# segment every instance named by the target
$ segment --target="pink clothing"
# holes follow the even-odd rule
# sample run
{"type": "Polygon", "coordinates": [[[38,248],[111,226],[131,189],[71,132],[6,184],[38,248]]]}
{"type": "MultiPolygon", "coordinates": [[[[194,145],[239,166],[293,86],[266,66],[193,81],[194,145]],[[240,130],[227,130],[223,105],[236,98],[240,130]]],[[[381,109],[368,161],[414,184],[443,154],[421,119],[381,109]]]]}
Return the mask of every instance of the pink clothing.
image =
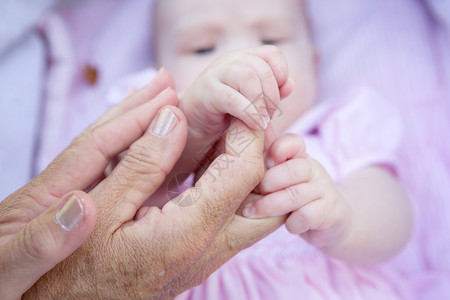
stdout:
{"type": "Polygon", "coordinates": [[[415,209],[415,229],[412,239],[402,254],[388,264],[388,268],[396,268],[403,278],[401,282],[408,281],[413,295],[418,299],[450,299],[450,240],[449,235],[450,219],[450,138],[447,132],[450,127],[450,1],[424,0],[361,1],[357,0],[331,1],[323,0],[308,1],[315,39],[321,58],[320,75],[322,97],[326,98],[338,94],[354,85],[369,85],[398,105],[405,124],[405,137],[400,149],[398,164],[398,175],[415,209]]]}
{"type": "MultiPolygon", "coordinates": [[[[300,237],[289,233],[284,226],[260,242],[238,254],[217,271],[203,284],[181,295],[176,299],[346,299],[411,299],[406,288],[407,284],[401,281],[398,274],[377,267],[367,268],[351,266],[326,256],[314,247],[309,245],[300,237]]],[[[383,165],[395,170],[397,158],[396,151],[401,142],[402,132],[402,125],[397,112],[388,102],[369,89],[361,88],[353,90],[340,99],[331,99],[312,109],[290,127],[287,132],[299,134],[304,137],[308,153],[322,164],[334,180],[338,182],[354,172],[372,165],[383,165]]]]}

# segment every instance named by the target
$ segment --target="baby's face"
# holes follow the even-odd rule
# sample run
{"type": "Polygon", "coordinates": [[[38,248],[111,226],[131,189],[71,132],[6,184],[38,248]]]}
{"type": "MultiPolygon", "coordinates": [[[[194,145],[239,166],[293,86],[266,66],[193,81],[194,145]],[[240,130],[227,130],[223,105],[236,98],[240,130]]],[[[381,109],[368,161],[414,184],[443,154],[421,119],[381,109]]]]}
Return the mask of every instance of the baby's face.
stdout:
{"type": "Polygon", "coordinates": [[[278,46],[286,56],[288,63],[290,75],[294,80],[295,88],[293,95],[282,101],[280,107],[281,113],[274,117],[272,125],[278,134],[285,129],[305,111],[314,104],[316,93],[316,65],[315,52],[311,42],[301,0],[159,0],[155,14],[155,55],[157,65],[165,67],[173,74],[178,90],[182,90],[192,83],[201,72],[217,57],[231,51],[244,48],[253,48],[266,44],[272,44],[278,46]]]}

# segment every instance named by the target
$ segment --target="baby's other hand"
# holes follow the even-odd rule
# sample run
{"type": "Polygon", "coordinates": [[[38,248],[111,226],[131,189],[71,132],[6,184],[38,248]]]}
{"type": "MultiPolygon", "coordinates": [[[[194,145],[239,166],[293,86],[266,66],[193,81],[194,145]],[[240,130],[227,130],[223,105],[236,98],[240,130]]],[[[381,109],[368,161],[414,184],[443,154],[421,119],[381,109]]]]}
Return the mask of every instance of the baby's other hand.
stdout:
{"type": "Polygon", "coordinates": [[[302,235],[305,240],[317,247],[329,247],[341,242],[348,230],[349,208],[338,192],[334,183],[325,170],[318,162],[307,155],[305,143],[299,135],[287,134],[278,138],[269,149],[267,163],[268,168],[262,181],[256,188],[256,192],[264,196],[243,209],[243,216],[254,218],[288,215],[286,227],[290,233],[302,235]]]}
{"type": "Polygon", "coordinates": [[[293,84],[289,78],[287,62],[281,51],[273,46],[263,46],[255,49],[235,51],[222,56],[209,65],[190,87],[180,93],[180,107],[188,119],[190,133],[194,133],[194,137],[200,138],[214,136],[224,131],[229,126],[229,115],[236,117],[242,121],[253,130],[265,130],[279,104],[281,98],[288,96],[292,92],[293,84]]]}

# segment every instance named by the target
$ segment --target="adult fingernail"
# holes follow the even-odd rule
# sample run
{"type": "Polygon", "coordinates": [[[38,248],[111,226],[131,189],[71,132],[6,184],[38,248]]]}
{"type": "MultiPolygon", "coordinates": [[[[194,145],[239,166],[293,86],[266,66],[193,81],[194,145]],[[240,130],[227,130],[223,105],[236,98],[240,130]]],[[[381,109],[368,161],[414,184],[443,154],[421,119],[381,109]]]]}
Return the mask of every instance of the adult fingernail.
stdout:
{"type": "Polygon", "coordinates": [[[56,219],[58,223],[64,230],[69,231],[76,227],[82,220],[85,214],[84,208],[82,202],[76,195],[72,195],[57,213],[56,215],[56,219]]]}
{"type": "Polygon", "coordinates": [[[177,117],[175,115],[170,109],[164,108],[159,112],[157,116],[152,122],[149,129],[150,133],[156,136],[162,137],[166,137],[175,127],[177,125],[178,121],[177,117]]]}
{"type": "Polygon", "coordinates": [[[249,218],[250,218],[254,217],[256,209],[255,208],[251,203],[250,205],[246,206],[243,210],[243,216],[249,218]]]}

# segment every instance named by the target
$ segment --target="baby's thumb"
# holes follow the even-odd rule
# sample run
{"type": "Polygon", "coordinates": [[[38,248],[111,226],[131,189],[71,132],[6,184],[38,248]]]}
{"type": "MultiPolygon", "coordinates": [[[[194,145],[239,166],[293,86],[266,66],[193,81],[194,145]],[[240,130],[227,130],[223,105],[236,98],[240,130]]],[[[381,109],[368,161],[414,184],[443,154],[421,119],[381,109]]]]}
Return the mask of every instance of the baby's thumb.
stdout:
{"type": "Polygon", "coordinates": [[[42,276],[80,247],[87,238],[94,228],[97,217],[95,203],[86,193],[78,191],[68,194],[38,217],[31,221],[5,245],[0,248],[0,299],[18,299],[42,276]]]}

